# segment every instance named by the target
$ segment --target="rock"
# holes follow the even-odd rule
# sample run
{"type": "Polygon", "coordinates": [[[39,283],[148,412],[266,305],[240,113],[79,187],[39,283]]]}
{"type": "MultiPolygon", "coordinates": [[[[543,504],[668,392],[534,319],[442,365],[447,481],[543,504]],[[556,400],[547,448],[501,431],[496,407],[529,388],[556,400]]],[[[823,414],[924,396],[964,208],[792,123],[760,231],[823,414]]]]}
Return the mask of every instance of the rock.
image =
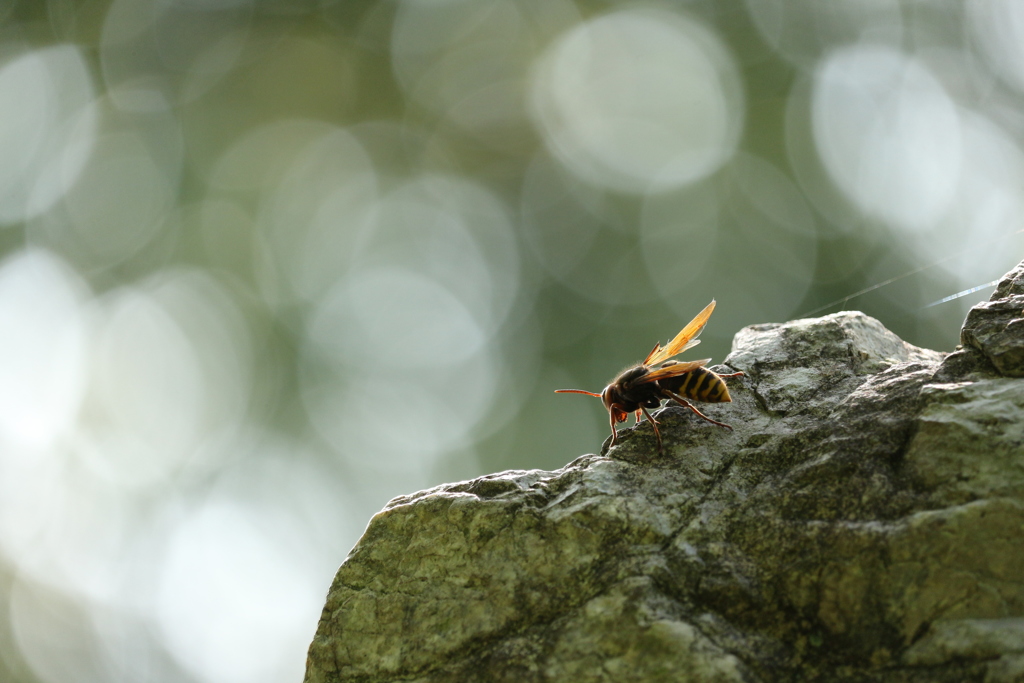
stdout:
{"type": "Polygon", "coordinates": [[[1024,262],[1001,279],[990,301],[974,307],[969,313],[961,334],[961,343],[965,346],[971,346],[982,352],[1001,374],[1008,377],[1024,377],[1024,262]]]}
{"type": "Polygon", "coordinates": [[[964,326],[963,347],[948,355],[912,347],[863,314],[853,312],[740,330],[722,371],[743,370],[747,376],[729,381],[733,404],[703,405],[710,416],[733,424],[731,433],[672,406],[657,413],[666,447],[659,455],[650,425],[623,430],[616,447],[578,458],[559,471],[510,471],[396,498],[375,517],[336,575],[309,653],[306,683],[410,681],[427,682],[748,681],[1024,681],[1024,381],[1016,350],[1024,349],[1024,325],[1016,298],[1024,296],[1024,263],[1001,283],[992,300],[973,309],[964,326]]]}
{"type": "Polygon", "coordinates": [[[1003,619],[965,619],[953,621],[939,621],[933,624],[928,634],[907,650],[903,657],[904,661],[912,664],[935,665],[957,658],[989,660],[998,658],[1005,654],[1024,654],[1024,618],[1008,618],[1003,619]]]}

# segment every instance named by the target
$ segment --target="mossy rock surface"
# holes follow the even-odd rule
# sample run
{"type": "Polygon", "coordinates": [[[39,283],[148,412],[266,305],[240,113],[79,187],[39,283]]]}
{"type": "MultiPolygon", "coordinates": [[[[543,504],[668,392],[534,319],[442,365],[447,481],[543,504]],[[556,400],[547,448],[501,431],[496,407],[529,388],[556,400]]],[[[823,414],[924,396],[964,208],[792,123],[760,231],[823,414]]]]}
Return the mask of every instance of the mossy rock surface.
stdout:
{"type": "Polygon", "coordinates": [[[306,683],[413,681],[421,682],[902,681],[1024,681],[1024,263],[1005,278],[990,301],[973,309],[962,332],[963,346],[949,356],[910,346],[868,316],[854,312],[743,329],[720,372],[745,371],[746,377],[729,380],[733,403],[704,406],[708,415],[734,425],[732,432],[701,421],[680,407],[657,412],[666,446],[659,454],[650,425],[622,430],[618,445],[577,459],[559,471],[509,471],[396,498],[377,516],[337,573],[309,654],[306,683]]]}

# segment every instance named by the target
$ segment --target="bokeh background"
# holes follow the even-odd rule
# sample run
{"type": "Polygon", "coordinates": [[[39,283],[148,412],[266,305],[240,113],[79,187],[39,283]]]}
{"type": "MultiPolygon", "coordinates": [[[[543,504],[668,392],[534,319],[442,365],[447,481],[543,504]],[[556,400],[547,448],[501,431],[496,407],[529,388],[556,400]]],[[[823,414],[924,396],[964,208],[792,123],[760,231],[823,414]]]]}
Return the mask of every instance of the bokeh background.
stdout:
{"type": "Polygon", "coordinates": [[[599,447],[609,428],[598,400],[552,394],[554,388],[600,389],[613,374],[674,334],[713,297],[719,302],[697,357],[725,358],[733,334],[744,325],[858,307],[913,343],[950,351],[967,308],[991,289],[929,307],[943,297],[997,278],[1024,256],[1024,4],[1010,0],[700,0],[644,3],[548,0],[5,0],[0,15],[0,680],[22,683],[297,683],[331,577],[373,513],[395,495],[507,468],[555,468],[599,447]],[[867,294],[825,306],[882,282],[867,294]]]}

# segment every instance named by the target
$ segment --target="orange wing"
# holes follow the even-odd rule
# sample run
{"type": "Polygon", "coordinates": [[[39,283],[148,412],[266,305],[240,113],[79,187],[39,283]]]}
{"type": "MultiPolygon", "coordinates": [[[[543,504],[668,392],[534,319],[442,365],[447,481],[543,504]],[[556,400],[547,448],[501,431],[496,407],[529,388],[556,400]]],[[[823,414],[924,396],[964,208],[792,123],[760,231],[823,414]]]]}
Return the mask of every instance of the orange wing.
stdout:
{"type": "Polygon", "coordinates": [[[696,361],[674,363],[654,369],[636,381],[641,384],[677,376],[690,372],[698,368],[706,365],[712,359],[705,359],[696,361]]]}
{"type": "Polygon", "coordinates": [[[654,365],[662,362],[678,354],[687,349],[697,345],[699,341],[695,339],[702,331],[715,307],[716,302],[713,300],[692,320],[686,325],[666,347],[656,346],[644,361],[644,365],[654,365]]]}
{"type": "MultiPolygon", "coordinates": [[[[644,365],[649,365],[656,364],[657,361],[650,360],[663,349],[658,343],[643,362],[644,365]]],[[[674,356],[700,344],[702,340],[694,339],[687,342],[674,356]]]]}

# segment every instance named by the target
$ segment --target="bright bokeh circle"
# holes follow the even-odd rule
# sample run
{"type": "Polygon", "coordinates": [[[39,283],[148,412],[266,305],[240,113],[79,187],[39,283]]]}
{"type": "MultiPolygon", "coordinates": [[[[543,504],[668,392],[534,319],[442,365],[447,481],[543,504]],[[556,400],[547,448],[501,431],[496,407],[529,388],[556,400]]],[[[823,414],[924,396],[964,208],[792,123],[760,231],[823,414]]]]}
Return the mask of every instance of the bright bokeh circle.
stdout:
{"type": "Polygon", "coordinates": [[[739,77],[731,56],[719,39],[702,25],[683,16],[665,11],[632,9],[611,13],[578,25],[563,34],[539,59],[532,87],[534,119],[549,148],[572,171],[592,183],[625,192],[663,191],[689,184],[718,170],[734,153],[742,126],[743,98],[739,77]]]}

